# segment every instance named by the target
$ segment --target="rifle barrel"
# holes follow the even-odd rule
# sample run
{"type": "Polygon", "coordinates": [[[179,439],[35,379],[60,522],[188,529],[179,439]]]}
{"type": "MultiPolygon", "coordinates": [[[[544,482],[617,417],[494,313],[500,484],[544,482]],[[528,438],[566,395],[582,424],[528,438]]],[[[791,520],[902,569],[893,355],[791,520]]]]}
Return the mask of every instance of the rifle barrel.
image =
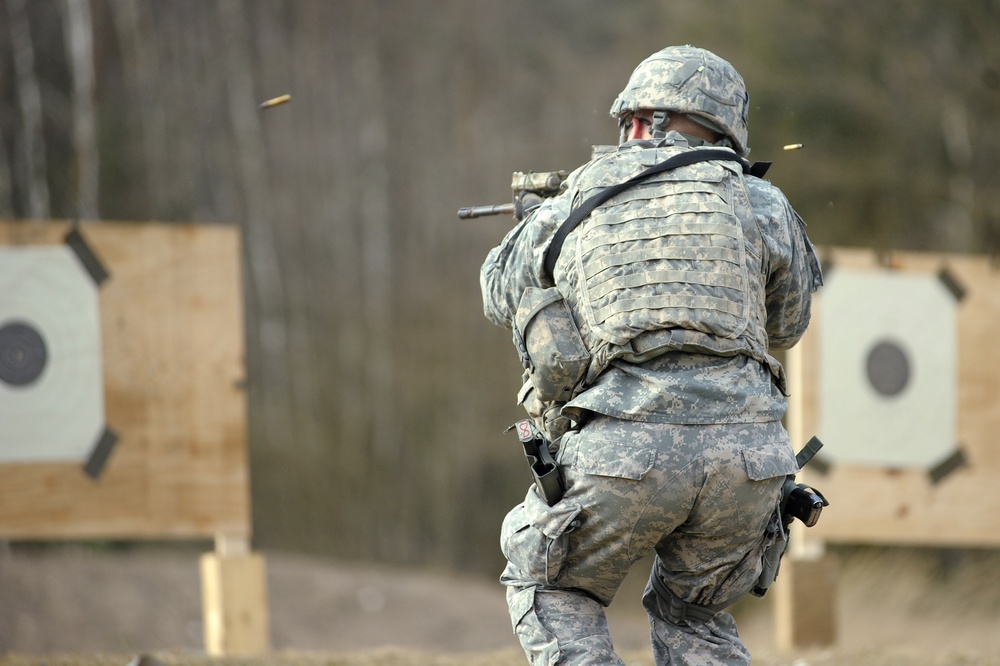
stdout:
{"type": "Polygon", "coordinates": [[[513,203],[482,206],[465,207],[458,209],[458,217],[461,219],[470,219],[487,216],[506,214],[514,214],[515,208],[513,203]]]}

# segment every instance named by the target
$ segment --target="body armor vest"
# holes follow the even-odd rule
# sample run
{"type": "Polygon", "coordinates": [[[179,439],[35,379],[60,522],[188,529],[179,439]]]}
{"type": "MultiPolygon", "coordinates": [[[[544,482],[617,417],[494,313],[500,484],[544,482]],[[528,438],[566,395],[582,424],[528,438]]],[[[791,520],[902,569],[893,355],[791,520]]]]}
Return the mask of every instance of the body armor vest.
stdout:
{"type": "MultiPolygon", "coordinates": [[[[660,173],[601,204],[571,235],[557,264],[556,283],[570,304],[593,361],[588,376],[591,382],[616,357],[637,363],[669,350],[727,355],[744,354],[766,363],[778,380],[783,380],[780,364],[767,353],[766,315],[762,257],[763,245],[738,163],[712,160],[660,173]]],[[[684,149],[664,147],[626,149],[597,159],[582,170],[573,185],[579,201],[595,191],[624,180],[684,149]]]]}

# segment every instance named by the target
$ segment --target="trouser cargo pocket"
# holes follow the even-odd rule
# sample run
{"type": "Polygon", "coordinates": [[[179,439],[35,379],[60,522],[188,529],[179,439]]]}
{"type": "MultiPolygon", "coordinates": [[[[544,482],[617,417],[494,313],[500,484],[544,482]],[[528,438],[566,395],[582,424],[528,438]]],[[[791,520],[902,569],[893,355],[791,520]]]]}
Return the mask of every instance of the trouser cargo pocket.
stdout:
{"type": "Polygon", "coordinates": [[[520,574],[540,584],[548,585],[555,584],[564,565],[568,549],[568,535],[579,525],[578,518],[582,507],[574,502],[562,501],[551,507],[546,504],[532,488],[528,493],[524,502],[513,509],[504,520],[501,532],[501,549],[508,561],[520,570],[520,574]]]}

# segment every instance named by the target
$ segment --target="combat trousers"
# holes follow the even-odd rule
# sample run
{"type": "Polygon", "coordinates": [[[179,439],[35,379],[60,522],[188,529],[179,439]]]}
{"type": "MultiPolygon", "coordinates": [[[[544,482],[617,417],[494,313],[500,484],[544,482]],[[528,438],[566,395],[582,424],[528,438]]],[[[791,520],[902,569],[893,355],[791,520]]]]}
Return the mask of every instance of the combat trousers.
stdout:
{"type": "Polygon", "coordinates": [[[766,523],[776,509],[783,477],[798,471],[792,447],[781,423],[688,426],[641,423],[598,417],[561,438],[556,456],[568,487],[562,500],[549,508],[531,488],[524,501],[507,514],[502,527],[501,546],[508,563],[502,576],[514,631],[532,665],[622,664],[613,647],[604,611],[614,598],[631,566],[652,551],[656,553],[651,581],[642,600],[649,615],[655,663],[700,665],[749,664],[750,658],[730,614],[722,610],[709,619],[671,617],[669,596],[703,606],[728,603],[749,590],[759,575],[766,523]]]}

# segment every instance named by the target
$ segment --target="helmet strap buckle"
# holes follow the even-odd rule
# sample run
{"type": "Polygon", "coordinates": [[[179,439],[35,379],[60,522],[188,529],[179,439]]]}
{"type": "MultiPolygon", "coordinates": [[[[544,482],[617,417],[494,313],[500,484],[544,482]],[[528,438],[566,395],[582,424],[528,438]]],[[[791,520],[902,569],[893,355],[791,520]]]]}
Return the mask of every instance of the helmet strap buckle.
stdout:
{"type": "Polygon", "coordinates": [[[670,116],[667,110],[659,109],[654,111],[652,118],[651,130],[653,139],[658,139],[666,136],[666,127],[670,120],[670,116]]]}

